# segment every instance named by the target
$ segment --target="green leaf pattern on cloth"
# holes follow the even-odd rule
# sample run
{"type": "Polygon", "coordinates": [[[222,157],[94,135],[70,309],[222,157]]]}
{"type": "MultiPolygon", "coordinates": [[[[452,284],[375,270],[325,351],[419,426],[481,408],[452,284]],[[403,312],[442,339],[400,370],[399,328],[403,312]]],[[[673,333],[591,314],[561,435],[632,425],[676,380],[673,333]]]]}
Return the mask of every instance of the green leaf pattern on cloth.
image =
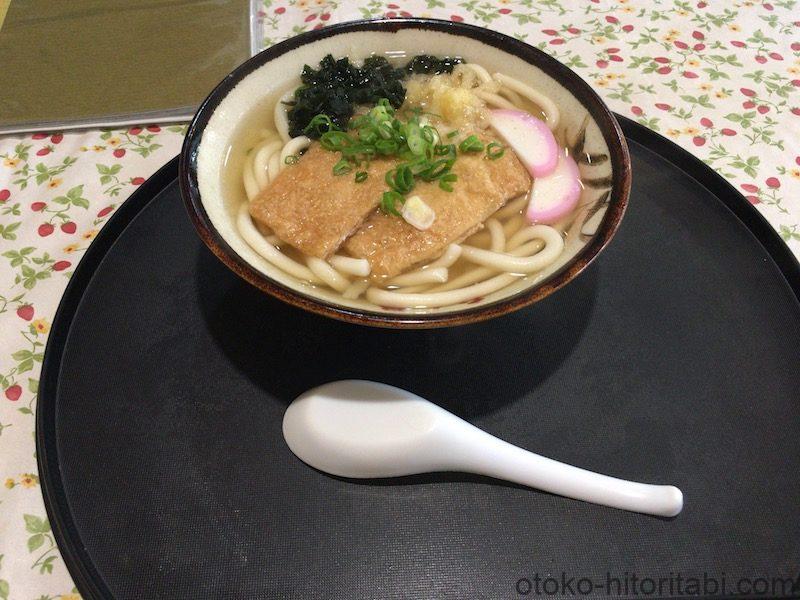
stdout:
{"type": "MultiPolygon", "coordinates": [[[[363,18],[422,16],[472,23],[507,33],[543,50],[577,71],[619,112],[663,134],[696,155],[728,179],[766,217],[796,254],[800,254],[800,14],[796,0],[714,2],[673,0],[589,0],[580,3],[563,0],[431,0],[395,1],[263,0],[258,15],[266,45],[332,23],[363,18]]],[[[82,132],[55,132],[0,138],[0,478],[0,599],[75,600],[79,598],[56,548],[41,498],[33,437],[38,382],[45,343],[61,293],[83,252],[112,213],[144,180],[179,151],[186,125],[144,125],[125,128],[82,132]]]]}

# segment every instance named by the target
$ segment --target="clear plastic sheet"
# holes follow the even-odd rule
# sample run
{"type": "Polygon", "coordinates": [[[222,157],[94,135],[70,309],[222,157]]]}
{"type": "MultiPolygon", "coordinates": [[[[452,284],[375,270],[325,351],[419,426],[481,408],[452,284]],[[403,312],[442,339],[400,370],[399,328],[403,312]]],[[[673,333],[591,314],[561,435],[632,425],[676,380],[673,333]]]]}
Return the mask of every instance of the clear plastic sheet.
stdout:
{"type": "Polygon", "coordinates": [[[246,0],[140,0],[133,2],[98,0],[71,0],[65,3],[46,0],[11,0],[5,19],[0,28],[0,133],[129,124],[151,121],[181,120],[190,117],[199,103],[226,74],[251,55],[254,48],[251,3],[246,0]]]}

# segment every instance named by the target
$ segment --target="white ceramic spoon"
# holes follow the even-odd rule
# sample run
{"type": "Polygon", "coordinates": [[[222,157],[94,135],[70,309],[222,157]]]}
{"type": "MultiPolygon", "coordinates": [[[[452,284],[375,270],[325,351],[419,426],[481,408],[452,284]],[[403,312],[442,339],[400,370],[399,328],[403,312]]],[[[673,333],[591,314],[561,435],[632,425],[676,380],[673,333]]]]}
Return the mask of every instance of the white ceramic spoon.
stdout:
{"type": "Polygon", "coordinates": [[[322,385],[306,392],[293,401],[286,411],[283,422],[283,434],[291,451],[310,466],[334,475],[353,478],[372,478],[400,476],[439,471],[457,471],[475,473],[513,482],[571,498],[642,513],[670,517],[679,514],[683,504],[682,492],[674,486],[637,483],[595,473],[534,454],[494,437],[419,396],[385,384],[356,380],[345,380],[322,385]]]}

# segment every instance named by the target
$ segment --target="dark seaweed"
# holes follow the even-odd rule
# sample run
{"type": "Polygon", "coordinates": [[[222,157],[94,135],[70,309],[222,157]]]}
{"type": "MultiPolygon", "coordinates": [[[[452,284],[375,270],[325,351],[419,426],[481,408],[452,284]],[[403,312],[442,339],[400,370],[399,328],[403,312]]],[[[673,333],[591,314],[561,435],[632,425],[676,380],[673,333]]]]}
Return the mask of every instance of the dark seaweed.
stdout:
{"type": "Polygon", "coordinates": [[[296,89],[288,113],[291,137],[304,135],[317,139],[322,132],[317,131],[306,132],[305,128],[317,114],[326,114],[337,128],[345,129],[354,112],[356,106],[362,104],[375,104],[382,98],[387,98],[393,108],[398,108],[404,102],[406,90],[401,81],[411,73],[435,74],[451,72],[460,59],[446,57],[441,59],[426,55],[420,55],[413,58],[402,68],[393,67],[384,56],[372,56],[366,59],[361,67],[354,66],[347,57],[335,60],[330,54],[320,61],[318,70],[305,65],[301,74],[302,85],[296,89]]]}
{"type": "Polygon", "coordinates": [[[449,57],[439,58],[429,55],[419,55],[412,58],[403,69],[409,74],[432,74],[451,73],[456,65],[463,61],[457,57],[449,57]]]}
{"type": "MultiPolygon", "coordinates": [[[[326,114],[337,128],[345,129],[354,112],[356,104],[375,103],[382,98],[387,98],[394,108],[398,108],[405,99],[405,89],[400,82],[405,75],[402,70],[392,67],[385,58],[376,56],[366,59],[362,67],[356,67],[346,58],[336,60],[329,54],[321,61],[318,70],[306,65],[301,74],[302,86],[295,90],[294,103],[288,113],[291,137],[303,135],[305,127],[318,114],[326,114]]],[[[305,134],[317,139],[321,133],[314,131],[305,134]]]]}

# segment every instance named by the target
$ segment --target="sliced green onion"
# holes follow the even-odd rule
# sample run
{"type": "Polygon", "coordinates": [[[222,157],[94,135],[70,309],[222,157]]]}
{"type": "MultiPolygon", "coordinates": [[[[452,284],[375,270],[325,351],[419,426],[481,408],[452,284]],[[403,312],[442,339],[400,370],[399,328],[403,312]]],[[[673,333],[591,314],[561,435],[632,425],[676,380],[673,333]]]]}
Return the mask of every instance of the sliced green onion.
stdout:
{"type": "Polygon", "coordinates": [[[435,156],[448,156],[455,157],[456,153],[456,148],[455,144],[449,144],[447,145],[439,145],[435,146],[434,151],[435,156]]]}
{"type": "Polygon", "coordinates": [[[374,145],[362,144],[354,144],[350,146],[342,148],[340,151],[342,155],[358,163],[360,158],[368,160],[376,155],[377,151],[374,145]]]}
{"type": "Polygon", "coordinates": [[[364,114],[353,118],[348,124],[348,129],[352,130],[355,129],[359,129],[365,125],[370,123],[371,121],[369,114],[364,114]]]}
{"type": "Polygon", "coordinates": [[[432,181],[440,177],[448,172],[456,160],[449,157],[449,159],[440,159],[431,163],[425,171],[418,175],[425,181],[432,181]]]}
{"type": "Polygon", "coordinates": [[[371,129],[369,130],[364,129],[359,132],[359,140],[365,144],[373,144],[377,142],[380,138],[379,134],[375,131],[371,129]]]}
{"type": "Polygon", "coordinates": [[[387,113],[391,116],[395,115],[395,111],[390,102],[387,98],[381,98],[376,105],[382,107],[385,111],[387,113]]]}
{"type": "Polygon", "coordinates": [[[344,147],[352,145],[354,141],[351,136],[343,132],[334,130],[335,131],[329,131],[321,135],[320,140],[320,144],[324,149],[334,151],[339,151],[344,147]]]}
{"type": "Polygon", "coordinates": [[[284,161],[286,165],[291,165],[296,164],[299,160],[299,156],[297,155],[291,154],[293,155],[287,155],[284,161]]]}
{"type": "Polygon", "coordinates": [[[488,159],[494,160],[498,159],[504,155],[505,149],[503,145],[497,142],[490,142],[486,148],[486,155],[488,159]]]}
{"type": "Polygon", "coordinates": [[[421,129],[417,123],[412,121],[407,124],[406,129],[407,144],[413,154],[420,156],[425,154],[425,147],[428,145],[422,134],[421,129]]]}
{"type": "Polygon", "coordinates": [[[403,188],[398,190],[402,193],[409,193],[414,186],[414,175],[409,166],[403,166],[398,168],[396,180],[403,188]]]}
{"type": "Polygon", "coordinates": [[[448,173],[439,178],[439,188],[445,191],[449,192],[453,191],[452,183],[456,182],[458,178],[457,174],[452,173],[448,173]]]}
{"type": "Polygon", "coordinates": [[[405,194],[411,191],[414,186],[414,174],[411,169],[407,164],[399,166],[395,169],[390,170],[385,177],[386,183],[395,191],[401,194],[405,194]]]}
{"type": "Polygon", "coordinates": [[[322,134],[334,130],[336,128],[329,116],[325,114],[318,114],[311,119],[311,120],[303,130],[304,133],[309,134],[315,132],[318,134],[322,134]]]}
{"type": "Polygon", "coordinates": [[[377,125],[377,131],[380,136],[385,139],[390,139],[394,137],[395,131],[393,127],[390,123],[384,122],[377,125]]]}
{"type": "Polygon", "coordinates": [[[425,125],[421,130],[422,137],[428,144],[433,145],[437,143],[439,139],[439,135],[437,130],[433,127],[429,125],[425,125]]]}
{"type": "Polygon", "coordinates": [[[350,162],[345,159],[341,159],[334,165],[333,170],[333,174],[337,176],[345,174],[352,170],[352,166],[350,162]]]}
{"type": "Polygon", "coordinates": [[[460,152],[464,153],[479,152],[484,149],[484,145],[477,136],[473,134],[468,137],[461,142],[458,147],[460,152]]]}
{"type": "Polygon", "coordinates": [[[388,121],[392,118],[392,115],[387,112],[384,107],[380,106],[375,106],[369,113],[369,117],[373,120],[381,123],[388,121]]]}
{"type": "Polygon", "coordinates": [[[456,129],[448,133],[446,136],[447,139],[451,139],[455,137],[459,134],[459,130],[456,129]]]}
{"type": "Polygon", "coordinates": [[[395,140],[385,139],[381,139],[374,143],[375,148],[379,154],[388,155],[395,154],[398,149],[399,145],[395,140]]]}
{"type": "Polygon", "coordinates": [[[380,205],[383,211],[389,214],[400,216],[400,212],[396,209],[396,205],[404,202],[404,197],[400,194],[394,191],[387,191],[383,193],[380,205]]]}
{"type": "Polygon", "coordinates": [[[355,174],[355,182],[357,183],[361,183],[367,179],[368,175],[369,174],[365,171],[360,171],[355,174]]]}

